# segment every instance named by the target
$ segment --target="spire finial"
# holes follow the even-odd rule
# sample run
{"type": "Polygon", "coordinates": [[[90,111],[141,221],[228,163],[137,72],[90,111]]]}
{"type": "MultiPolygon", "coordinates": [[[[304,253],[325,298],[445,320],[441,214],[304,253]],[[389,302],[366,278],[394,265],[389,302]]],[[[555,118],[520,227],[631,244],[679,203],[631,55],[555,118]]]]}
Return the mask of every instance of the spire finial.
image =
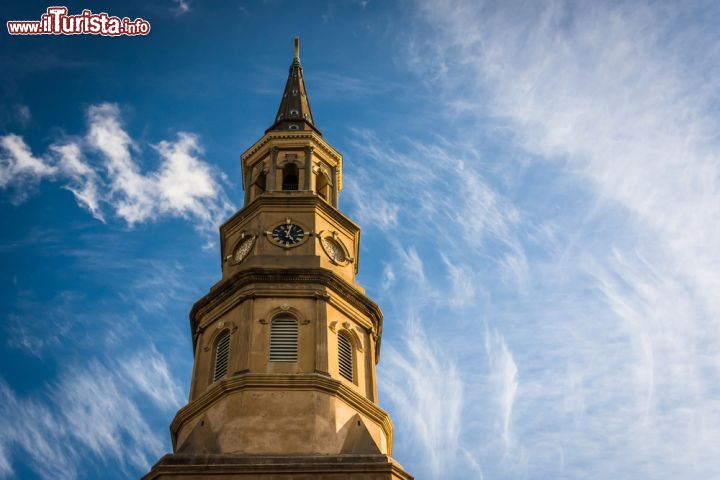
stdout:
{"type": "Polygon", "coordinates": [[[277,131],[292,130],[311,130],[319,135],[323,135],[315,126],[305,85],[303,75],[303,69],[300,63],[299,54],[299,36],[294,36],[294,56],[288,72],[288,76],[278,110],[273,124],[266,132],[273,130],[277,131]]]}

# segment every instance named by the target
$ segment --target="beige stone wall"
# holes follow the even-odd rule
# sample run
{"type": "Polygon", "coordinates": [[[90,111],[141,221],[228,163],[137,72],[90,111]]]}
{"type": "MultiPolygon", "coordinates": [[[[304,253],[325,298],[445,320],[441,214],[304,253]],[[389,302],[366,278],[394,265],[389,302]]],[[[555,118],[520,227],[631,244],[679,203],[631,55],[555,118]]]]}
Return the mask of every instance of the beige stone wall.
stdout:
{"type": "Polygon", "coordinates": [[[269,390],[254,387],[241,389],[228,394],[219,401],[214,402],[179,427],[177,434],[177,452],[252,454],[339,454],[351,446],[347,439],[356,435],[355,430],[365,431],[373,443],[362,440],[356,448],[366,451],[358,453],[388,453],[388,433],[383,430],[384,426],[366,415],[359,413],[356,407],[327,392],[314,390],[307,386],[302,390],[269,390]]]}
{"type": "Polygon", "coordinates": [[[335,293],[321,286],[300,287],[290,284],[271,285],[249,285],[240,292],[242,300],[231,306],[225,302],[205,315],[200,323],[200,333],[197,340],[195,367],[191,384],[191,401],[196,399],[212,385],[215,340],[221,332],[229,331],[231,336],[228,364],[228,375],[232,376],[243,372],[296,374],[326,372],[372,402],[376,401],[373,323],[369,318],[335,293]],[[271,323],[274,317],[291,315],[298,320],[298,362],[270,362],[269,357],[271,323]],[[348,332],[353,344],[354,383],[339,375],[339,368],[337,335],[342,331],[348,332]],[[318,298],[318,292],[325,292],[326,297],[318,298]]]}

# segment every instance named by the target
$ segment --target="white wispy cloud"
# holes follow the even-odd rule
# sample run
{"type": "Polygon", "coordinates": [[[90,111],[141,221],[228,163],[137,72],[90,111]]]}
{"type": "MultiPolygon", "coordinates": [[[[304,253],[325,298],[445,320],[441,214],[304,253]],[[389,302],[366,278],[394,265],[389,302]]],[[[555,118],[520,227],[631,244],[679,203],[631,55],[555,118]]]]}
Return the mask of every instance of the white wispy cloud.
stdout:
{"type": "MultiPolygon", "coordinates": [[[[411,47],[411,65],[438,95],[439,115],[457,130],[457,138],[485,157],[491,152],[507,165],[502,176],[479,174],[489,191],[478,190],[472,205],[499,205],[497,228],[492,216],[476,220],[468,209],[468,195],[448,195],[447,210],[477,222],[456,222],[456,235],[493,258],[489,263],[480,256],[466,257],[468,269],[484,273],[473,277],[477,298],[456,311],[458,317],[489,323],[491,332],[497,331],[495,370],[472,369],[464,376],[466,405],[481,402],[481,394],[493,391],[492,378],[502,378],[501,448],[493,444],[495,432],[483,426],[498,420],[486,412],[464,408],[461,447],[473,452],[487,476],[563,475],[567,478],[709,478],[719,473],[720,465],[709,448],[720,440],[720,406],[716,379],[720,374],[716,345],[720,338],[720,172],[717,110],[720,37],[714,21],[720,11],[706,1],[669,5],[646,2],[476,2],[459,0],[443,2],[416,2],[417,27],[424,37],[411,47]],[[501,150],[483,146],[488,130],[508,144],[501,150]],[[492,455],[510,446],[512,462],[492,455]],[[522,384],[517,383],[517,365],[522,365],[522,384]]],[[[432,215],[423,232],[406,240],[419,243],[422,236],[441,235],[448,222],[432,215]]],[[[433,337],[445,348],[467,351],[466,341],[448,336],[433,337]]],[[[453,290],[434,284],[441,293],[433,298],[452,298],[453,290]]],[[[477,173],[472,155],[465,155],[463,166],[477,173]]],[[[417,214],[435,213],[420,200],[417,214]]],[[[400,204],[398,224],[403,225],[405,205],[400,204]]],[[[465,331],[458,319],[455,334],[465,331]]]]}
{"type": "Polygon", "coordinates": [[[0,378],[0,474],[4,476],[13,475],[12,460],[21,457],[28,459],[24,463],[42,479],[63,479],[76,478],[80,469],[88,469],[87,456],[82,450],[90,451],[100,463],[123,469],[148,469],[151,461],[161,454],[166,444],[165,440],[150,428],[145,417],[143,404],[148,398],[165,411],[177,407],[179,385],[169,376],[164,358],[154,351],[120,359],[116,364],[106,365],[94,360],[81,367],[75,367],[63,372],[59,379],[46,387],[43,395],[29,398],[18,395],[0,378]]]}
{"type": "Polygon", "coordinates": [[[69,183],[64,187],[72,192],[79,205],[85,208],[96,218],[101,221],[105,221],[100,205],[101,199],[101,181],[98,174],[83,160],[81,150],[78,144],[72,143],[66,144],[54,144],[50,146],[51,151],[57,155],[58,159],[58,168],[68,177],[69,183]]]}
{"type": "MultiPolygon", "coordinates": [[[[481,282],[483,274],[501,268],[503,278],[513,287],[524,283],[527,276],[527,264],[518,230],[520,215],[519,210],[490,184],[496,179],[486,178],[486,165],[479,151],[449,142],[440,137],[434,142],[411,141],[407,138],[393,143],[381,140],[375,132],[355,129],[351,142],[351,154],[356,160],[347,176],[356,179],[347,182],[345,190],[351,203],[348,213],[375,236],[379,233],[383,243],[372,247],[376,252],[384,251],[385,272],[392,272],[391,281],[384,281],[386,287],[393,287],[387,299],[403,298],[412,305],[420,322],[433,322],[427,312],[439,306],[448,306],[456,311],[483,308],[486,287],[481,282]],[[487,254],[487,247],[502,253],[496,256],[487,254]],[[391,222],[384,213],[392,210],[391,222]],[[421,306],[429,307],[423,312],[421,306]]],[[[473,314],[466,317],[468,321],[480,320],[482,315],[473,314]]]]}
{"type": "Polygon", "coordinates": [[[127,377],[134,383],[138,390],[153,400],[158,407],[169,409],[178,409],[182,404],[182,391],[170,372],[164,358],[156,352],[147,353],[139,354],[123,364],[123,368],[127,377]]]}
{"type": "Polygon", "coordinates": [[[12,134],[0,137],[0,149],[2,149],[2,156],[0,156],[0,188],[5,188],[12,185],[16,188],[15,198],[18,202],[23,200],[31,193],[33,188],[44,178],[51,177],[56,173],[56,168],[48,164],[44,159],[34,156],[28,146],[20,136],[12,134]]]}
{"type": "Polygon", "coordinates": [[[3,380],[0,380],[0,428],[2,433],[0,443],[0,473],[5,477],[13,476],[12,459],[15,449],[21,450],[23,456],[29,459],[38,475],[45,479],[63,479],[76,477],[77,471],[74,461],[75,456],[72,451],[63,451],[62,442],[67,433],[64,426],[59,422],[48,406],[36,400],[25,400],[18,397],[3,380]]]}
{"type": "Polygon", "coordinates": [[[116,216],[131,226],[165,217],[181,217],[193,222],[201,229],[211,231],[234,208],[229,201],[220,182],[224,177],[222,173],[215,170],[201,157],[203,150],[196,135],[180,132],[174,141],[163,140],[151,148],[160,155],[161,163],[156,171],[144,173],[138,156],[141,152],[140,146],[134,141],[123,127],[120,110],[117,105],[105,103],[91,106],[87,109],[88,131],[84,138],[63,139],[51,145],[49,154],[39,157],[34,156],[23,138],[11,133],[0,138],[0,147],[5,153],[0,159],[0,188],[14,187],[19,200],[25,199],[42,179],[49,178],[63,182],[65,188],[72,192],[78,204],[89,211],[97,220],[105,221],[105,209],[110,208],[116,216]],[[89,157],[100,157],[93,161],[89,157]]]}
{"type": "Polygon", "coordinates": [[[506,452],[512,447],[511,428],[511,421],[514,403],[518,388],[518,368],[503,336],[497,330],[485,333],[485,348],[491,371],[491,380],[494,384],[494,388],[502,422],[502,438],[506,452]]]}
{"type": "Polygon", "coordinates": [[[137,404],[128,397],[128,389],[105,368],[96,363],[91,363],[87,369],[70,371],[58,382],[56,398],[57,407],[62,416],[61,421],[70,435],[70,439],[83,447],[88,448],[98,457],[104,460],[112,458],[121,465],[127,463],[138,468],[147,468],[149,464],[148,456],[156,455],[161,452],[163,443],[156,432],[152,431],[143,417],[137,404]]]}
{"type": "Polygon", "coordinates": [[[101,153],[112,193],[110,201],[119,216],[131,225],[166,215],[198,219],[202,226],[217,225],[232,208],[227,198],[208,165],[195,155],[203,153],[196,136],[181,132],[176,142],[162,141],[155,148],[163,160],[157,172],[142,174],[131,153],[138,148],[122,126],[118,106],[111,104],[101,104],[88,108],[89,127],[87,141],[92,148],[101,153]]]}
{"type": "MultiPolygon", "coordinates": [[[[401,460],[412,451],[422,473],[429,478],[455,478],[470,475],[484,476],[484,460],[472,458],[477,445],[467,438],[467,416],[485,415],[489,424],[498,427],[487,429],[500,445],[511,442],[511,417],[517,384],[510,367],[515,365],[499,326],[495,328],[496,342],[485,357],[481,354],[488,303],[488,286],[483,284],[483,276],[508,268],[505,256],[525,257],[517,228],[521,218],[518,209],[493,187],[480,151],[439,138],[429,141],[403,139],[398,142],[383,141],[373,131],[355,130],[349,155],[355,159],[347,176],[360,180],[347,182],[345,190],[351,201],[349,215],[370,231],[373,252],[380,253],[384,268],[381,297],[386,319],[385,334],[379,388],[389,399],[400,437],[419,440],[410,444],[401,440],[395,451],[401,460]],[[382,205],[392,205],[393,222],[386,222],[376,212],[389,210],[382,205]],[[496,258],[488,254],[486,247],[503,253],[496,258]],[[382,207],[372,209],[379,198],[382,207]]],[[[514,268],[518,276],[524,276],[523,266],[514,268]]]]}
{"type": "Polygon", "coordinates": [[[396,346],[385,347],[382,371],[382,379],[384,387],[392,402],[402,407],[399,411],[404,423],[411,429],[411,436],[417,440],[427,457],[425,464],[432,476],[438,478],[457,453],[457,447],[460,428],[460,414],[463,402],[463,387],[458,373],[451,362],[443,361],[441,354],[432,347],[420,323],[411,319],[406,330],[406,337],[396,346]]]}

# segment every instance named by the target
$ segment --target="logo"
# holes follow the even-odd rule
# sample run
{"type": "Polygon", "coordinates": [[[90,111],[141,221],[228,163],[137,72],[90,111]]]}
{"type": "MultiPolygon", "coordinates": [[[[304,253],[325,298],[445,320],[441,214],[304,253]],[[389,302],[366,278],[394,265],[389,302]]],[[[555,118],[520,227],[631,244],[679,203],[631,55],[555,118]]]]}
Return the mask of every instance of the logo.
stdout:
{"type": "Polygon", "coordinates": [[[126,36],[149,35],[151,27],[149,22],[141,18],[131,20],[126,17],[122,18],[110,15],[104,12],[96,14],[85,8],[80,15],[68,15],[68,7],[60,6],[52,6],[47,8],[46,13],[42,14],[40,20],[29,20],[7,21],[7,27],[9,35],[74,35],[85,34],[109,36],[126,36]]]}

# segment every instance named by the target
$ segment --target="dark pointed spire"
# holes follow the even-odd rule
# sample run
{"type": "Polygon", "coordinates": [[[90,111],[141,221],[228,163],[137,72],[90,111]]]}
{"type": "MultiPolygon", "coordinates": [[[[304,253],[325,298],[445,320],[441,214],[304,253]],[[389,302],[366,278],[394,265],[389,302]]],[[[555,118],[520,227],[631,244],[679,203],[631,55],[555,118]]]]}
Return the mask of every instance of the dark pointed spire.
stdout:
{"type": "Polygon", "coordinates": [[[321,135],[323,134],[315,126],[303,77],[303,70],[300,62],[299,53],[299,38],[295,37],[294,57],[290,67],[288,77],[281,101],[273,125],[265,132],[274,131],[297,130],[312,130],[321,135]]]}

